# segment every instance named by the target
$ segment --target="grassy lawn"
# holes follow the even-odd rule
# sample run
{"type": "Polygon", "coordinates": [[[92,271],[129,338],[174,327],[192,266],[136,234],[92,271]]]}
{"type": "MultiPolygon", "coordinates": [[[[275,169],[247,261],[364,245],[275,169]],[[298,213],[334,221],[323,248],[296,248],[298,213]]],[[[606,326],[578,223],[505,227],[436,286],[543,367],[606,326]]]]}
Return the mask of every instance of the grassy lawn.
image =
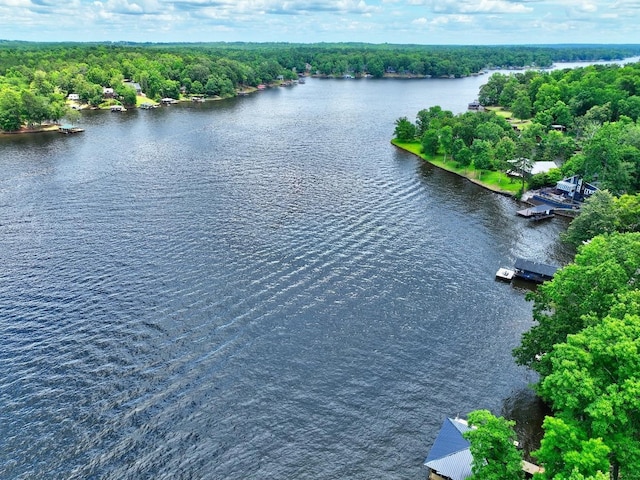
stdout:
{"type": "Polygon", "coordinates": [[[138,95],[136,98],[136,107],[141,107],[139,106],[145,103],[156,104],[159,102],[156,102],[150,99],[145,96],[138,95]]]}
{"type": "Polygon", "coordinates": [[[533,122],[530,120],[517,120],[513,118],[512,112],[506,110],[501,107],[485,107],[486,111],[491,111],[504,118],[508,120],[512,125],[516,126],[521,129],[527,128],[533,122]]]}
{"type": "Polygon", "coordinates": [[[420,153],[421,147],[420,142],[402,142],[395,139],[391,142],[398,147],[414,154],[434,165],[445,170],[455,173],[468,179],[486,188],[497,192],[514,196],[518,193],[522,185],[520,181],[514,180],[509,177],[502,172],[492,171],[477,171],[471,168],[462,167],[457,165],[455,161],[448,159],[446,162],[443,155],[430,156],[420,153]]]}

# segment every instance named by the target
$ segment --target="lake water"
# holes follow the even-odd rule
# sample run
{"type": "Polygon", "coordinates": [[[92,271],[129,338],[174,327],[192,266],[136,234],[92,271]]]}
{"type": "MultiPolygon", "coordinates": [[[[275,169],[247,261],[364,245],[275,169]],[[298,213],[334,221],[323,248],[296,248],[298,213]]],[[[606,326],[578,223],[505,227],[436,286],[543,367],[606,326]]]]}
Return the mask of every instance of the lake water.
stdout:
{"type": "Polygon", "coordinates": [[[209,479],[318,479],[425,478],[423,462],[444,418],[484,407],[519,420],[520,431],[532,429],[540,409],[525,387],[536,378],[512,362],[511,350],[531,324],[531,304],[524,300],[526,291],[494,280],[495,271],[519,256],[560,265],[572,258],[557,240],[567,224],[561,219],[534,225],[515,215],[518,203],[425,164],[390,145],[395,120],[436,104],[459,114],[476,95],[486,76],[454,80],[308,80],[305,85],[272,89],[239,99],[123,113],[83,112],[80,135],[43,134],[0,138],[0,333],[2,340],[0,390],[0,478],[209,479]]]}

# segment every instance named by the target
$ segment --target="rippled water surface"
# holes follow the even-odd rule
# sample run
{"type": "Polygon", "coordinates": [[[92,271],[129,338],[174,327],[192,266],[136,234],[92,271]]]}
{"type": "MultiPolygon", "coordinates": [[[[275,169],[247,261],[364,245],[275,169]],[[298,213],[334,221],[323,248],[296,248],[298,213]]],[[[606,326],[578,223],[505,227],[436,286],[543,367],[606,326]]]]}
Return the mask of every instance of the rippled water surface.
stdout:
{"type": "Polygon", "coordinates": [[[569,259],[556,240],[567,224],[559,219],[535,226],[515,216],[517,203],[427,165],[389,145],[396,119],[436,104],[460,113],[475,96],[483,79],[396,81],[310,79],[305,85],[273,89],[241,99],[123,113],[86,112],[82,118],[83,134],[0,138],[0,364],[0,478],[186,478],[236,479],[259,478],[425,478],[423,461],[444,417],[479,409],[510,410],[526,420],[531,401],[519,401],[532,376],[514,365],[509,352],[530,325],[531,305],[524,300],[524,291],[494,280],[495,271],[520,256],[561,265],[569,259]]]}

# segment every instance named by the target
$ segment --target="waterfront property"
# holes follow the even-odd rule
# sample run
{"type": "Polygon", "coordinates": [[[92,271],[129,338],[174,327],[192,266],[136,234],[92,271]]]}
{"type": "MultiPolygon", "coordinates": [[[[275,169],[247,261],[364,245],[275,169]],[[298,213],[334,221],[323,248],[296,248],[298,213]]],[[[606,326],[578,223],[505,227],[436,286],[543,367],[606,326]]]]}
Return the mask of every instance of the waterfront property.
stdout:
{"type": "Polygon", "coordinates": [[[429,469],[429,480],[464,480],[473,474],[471,469],[473,458],[470,451],[470,443],[463,437],[463,433],[471,429],[465,420],[459,419],[446,418],[424,463],[429,469]]]}
{"type": "MultiPolygon", "coordinates": [[[[446,418],[424,463],[429,469],[429,480],[464,480],[472,476],[473,457],[470,450],[470,442],[464,438],[463,433],[475,427],[470,427],[466,420],[458,418],[446,418]]],[[[525,474],[525,478],[530,478],[536,473],[544,472],[543,468],[526,461],[522,461],[522,469],[525,474]]]]}
{"type": "Polygon", "coordinates": [[[515,262],[514,270],[515,268],[515,276],[527,280],[533,281],[539,283],[552,279],[558,267],[546,264],[519,258],[515,262]]]}

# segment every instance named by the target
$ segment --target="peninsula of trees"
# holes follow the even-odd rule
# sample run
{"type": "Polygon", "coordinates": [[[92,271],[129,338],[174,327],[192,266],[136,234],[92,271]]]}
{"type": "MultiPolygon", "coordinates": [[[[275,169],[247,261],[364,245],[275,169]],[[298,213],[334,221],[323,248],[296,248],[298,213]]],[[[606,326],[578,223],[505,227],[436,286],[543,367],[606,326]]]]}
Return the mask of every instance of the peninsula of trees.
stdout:
{"type": "Polygon", "coordinates": [[[555,61],[611,60],[640,54],[640,45],[626,45],[492,46],[436,46],[345,43],[341,44],[234,43],[182,44],[78,43],[39,43],[0,41],[0,130],[15,131],[26,125],[37,125],[47,121],[57,122],[69,113],[67,100],[70,93],[84,104],[96,107],[104,102],[104,88],[112,90],[114,97],[124,105],[136,105],[136,93],[154,101],[166,97],[177,98],[181,95],[202,95],[222,98],[232,96],[239,90],[282,79],[294,79],[300,74],[332,76],[350,76],[459,77],[474,74],[489,68],[549,67],[555,61]],[[136,92],[131,84],[139,84],[140,92],[136,92]]]}

